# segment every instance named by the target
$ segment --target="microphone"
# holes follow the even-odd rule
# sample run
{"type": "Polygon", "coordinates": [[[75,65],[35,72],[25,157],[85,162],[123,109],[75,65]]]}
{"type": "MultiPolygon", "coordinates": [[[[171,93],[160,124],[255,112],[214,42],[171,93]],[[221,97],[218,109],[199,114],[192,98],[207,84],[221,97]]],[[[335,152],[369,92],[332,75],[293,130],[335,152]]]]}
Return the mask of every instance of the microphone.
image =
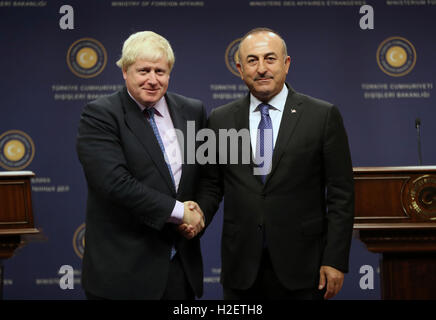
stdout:
{"type": "Polygon", "coordinates": [[[417,132],[417,136],[418,152],[419,164],[420,166],[422,165],[422,161],[421,144],[421,137],[420,130],[421,122],[420,118],[416,118],[415,121],[415,127],[417,132]]]}

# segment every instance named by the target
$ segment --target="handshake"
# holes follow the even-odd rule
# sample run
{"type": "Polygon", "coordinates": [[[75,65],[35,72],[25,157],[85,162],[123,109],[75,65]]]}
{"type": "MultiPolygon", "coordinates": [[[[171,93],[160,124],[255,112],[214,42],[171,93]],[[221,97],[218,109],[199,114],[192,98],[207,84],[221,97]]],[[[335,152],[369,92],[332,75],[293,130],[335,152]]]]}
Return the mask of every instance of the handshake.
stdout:
{"type": "Polygon", "coordinates": [[[204,219],[204,215],[201,209],[197,203],[193,201],[185,201],[184,204],[184,214],[182,223],[177,228],[180,233],[187,239],[191,239],[193,238],[204,229],[205,223],[204,219]]]}

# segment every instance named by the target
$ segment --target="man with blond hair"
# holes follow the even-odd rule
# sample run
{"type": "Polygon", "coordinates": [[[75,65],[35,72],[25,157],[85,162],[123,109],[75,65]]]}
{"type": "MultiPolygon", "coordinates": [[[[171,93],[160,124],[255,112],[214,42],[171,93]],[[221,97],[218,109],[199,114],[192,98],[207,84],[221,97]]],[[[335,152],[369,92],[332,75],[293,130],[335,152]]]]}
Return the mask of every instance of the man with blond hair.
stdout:
{"type": "Polygon", "coordinates": [[[77,152],[84,171],[88,186],[88,194],[86,218],[86,241],[82,271],[82,285],[88,299],[193,299],[202,295],[203,272],[199,238],[195,236],[205,227],[202,212],[193,200],[198,177],[196,164],[183,164],[186,141],[177,137],[176,128],[186,135],[188,121],[195,124],[196,131],[203,128],[206,120],[206,111],[201,101],[167,92],[170,75],[175,60],[173,50],[166,39],[150,30],[133,34],[124,42],[121,59],[117,62],[125,81],[125,88],[113,94],[89,103],[84,108],[79,125],[77,141],[77,152]]]}

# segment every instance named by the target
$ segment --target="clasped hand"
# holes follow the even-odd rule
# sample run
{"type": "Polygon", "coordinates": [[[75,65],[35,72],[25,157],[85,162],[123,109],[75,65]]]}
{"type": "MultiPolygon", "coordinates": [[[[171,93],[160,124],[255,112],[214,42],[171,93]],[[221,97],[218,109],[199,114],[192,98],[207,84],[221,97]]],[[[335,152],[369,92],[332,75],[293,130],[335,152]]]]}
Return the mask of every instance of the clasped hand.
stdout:
{"type": "Polygon", "coordinates": [[[199,233],[202,231],[205,225],[204,222],[204,215],[201,209],[197,203],[193,201],[185,201],[184,204],[184,210],[183,223],[177,227],[178,231],[187,239],[191,239],[195,237],[199,233]]]}

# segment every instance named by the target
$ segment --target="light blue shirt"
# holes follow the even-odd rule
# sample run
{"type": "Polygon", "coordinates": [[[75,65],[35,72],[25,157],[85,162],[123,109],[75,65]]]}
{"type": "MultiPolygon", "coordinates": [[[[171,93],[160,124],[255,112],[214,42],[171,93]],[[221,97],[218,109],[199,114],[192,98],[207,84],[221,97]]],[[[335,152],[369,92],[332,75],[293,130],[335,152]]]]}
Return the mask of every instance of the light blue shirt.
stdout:
{"type": "MultiPolygon", "coordinates": [[[[284,84],[282,90],[267,103],[273,107],[269,109],[269,114],[272,122],[273,130],[273,136],[274,146],[275,146],[285,105],[288,94],[288,88],[284,84]]],[[[257,106],[263,102],[261,101],[251,94],[250,95],[249,120],[249,127],[251,143],[253,154],[255,156],[257,140],[257,131],[261,118],[260,111],[257,106]]]]}

